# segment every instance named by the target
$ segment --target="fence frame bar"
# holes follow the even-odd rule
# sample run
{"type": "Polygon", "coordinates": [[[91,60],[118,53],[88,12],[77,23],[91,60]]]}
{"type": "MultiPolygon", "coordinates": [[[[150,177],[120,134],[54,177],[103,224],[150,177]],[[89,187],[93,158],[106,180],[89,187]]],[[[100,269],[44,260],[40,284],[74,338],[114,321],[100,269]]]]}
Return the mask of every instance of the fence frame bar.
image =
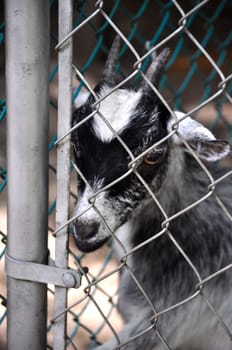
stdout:
{"type": "MultiPolygon", "coordinates": [[[[72,37],[58,50],[58,124],[57,133],[58,139],[64,135],[71,127],[72,105],[72,37]]],[[[56,227],[59,228],[67,222],[69,217],[70,189],[70,136],[57,145],[57,188],[56,211],[56,227]]],[[[66,313],[62,312],[67,308],[67,288],[55,287],[55,295],[54,316],[56,319],[54,325],[54,341],[53,346],[54,350],[62,350],[66,348],[66,313]],[[55,315],[60,315],[57,319],[55,315]]],[[[73,4],[73,0],[59,0],[59,42],[72,30],[73,4]]],[[[65,226],[59,233],[56,238],[55,251],[55,265],[60,268],[68,268],[68,226],[65,226]]]]}
{"type": "MultiPolygon", "coordinates": [[[[8,203],[8,235],[7,250],[10,257],[17,260],[42,264],[47,264],[48,192],[48,90],[50,33],[49,16],[49,2],[45,0],[36,1],[24,0],[17,2],[13,0],[5,0],[6,34],[6,73],[7,109],[8,113],[7,122],[8,203]]],[[[8,276],[8,309],[7,334],[8,349],[29,350],[29,349],[40,350],[46,349],[47,297],[47,288],[46,284],[25,281],[8,276]]]]}

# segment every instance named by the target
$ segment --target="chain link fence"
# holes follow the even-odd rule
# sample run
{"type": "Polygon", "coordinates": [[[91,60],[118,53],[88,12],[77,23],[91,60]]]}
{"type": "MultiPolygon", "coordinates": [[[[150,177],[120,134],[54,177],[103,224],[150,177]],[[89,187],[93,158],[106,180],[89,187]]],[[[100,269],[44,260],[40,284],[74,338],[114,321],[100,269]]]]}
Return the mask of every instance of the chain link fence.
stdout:
{"type": "MultiPolygon", "coordinates": [[[[76,180],[76,172],[80,173],[73,159],[68,159],[70,135],[73,131],[70,124],[71,102],[78,107],[89,93],[94,95],[93,88],[99,81],[109,49],[117,33],[121,38],[121,47],[116,68],[120,88],[125,87],[128,81],[135,83],[147,78],[143,75],[151,61],[151,57],[155,50],[159,52],[166,46],[172,50],[159,86],[160,96],[169,109],[181,110],[208,127],[219,139],[232,139],[232,114],[231,99],[232,83],[231,60],[231,5],[229,0],[219,1],[207,0],[199,2],[193,1],[136,1],[116,0],[112,2],[87,0],[83,1],[66,2],[67,14],[60,4],[60,13],[54,0],[50,2],[51,18],[50,128],[49,161],[49,249],[51,257],[59,267],[68,266],[83,273],[80,289],[71,288],[67,290],[48,284],[48,305],[47,348],[62,349],[92,349],[109,338],[115,337],[118,348],[124,347],[117,335],[123,326],[123,321],[116,308],[118,283],[120,271],[126,267],[145,300],[149,299],[143,284],[139,282],[135,273],[129,269],[125,262],[125,257],[135,254],[139,247],[127,251],[119,264],[116,260],[110,246],[105,246],[95,253],[85,254],[78,252],[70,232],[71,223],[76,219],[73,213],[77,197],[76,180]],[[57,103],[57,83],[58,69],[56,52],[60,55],[59,62],[61,69],[59,78],[62,82],[57,103]],[[58,40],[57,27],[57,20],[60,25],[60,35],[58,40]]],[[[176,304],[166,305],[164,309],[154,313],[147,328],[143,333],[156,328],[156,319],[164,315],[168,316],[181,306],[190,303],[193,298],[203,298],[212,312],[212,318],[216,318],[224,330],[224,337],[232,338],[231,330],[219,316],[215,305],[209,301],[205,295],[200,293],[202,288],[219,275],[230,272],[231,264],[206,277],[200,276],[187,253],[170,233],[169,238],[188,264],[191,270],[197,275],[199,283],[194,294],[176,304]]],[[[0,158],[0,219],[0,258],[2,275],[4,255],[6,250],[6,186],[7,182],[5,158],[1,151],[0,158]]],[[[231,158],[229,157],[213,167],[225,168],[225,176],[215,179],[198,158],[199,164],[210,179],[209,191],[204,198],[198,198],[195,205],[199,204],[212,194],[211,189],[231,177],[231,158]]],[[[1,339],[5,339],[6,317],[6,295],[5,280],[1,277],[0,333],[1,339]]],[[[6,106],[3,93],[0,103],[0,135],[5,135],[6,106]]],[[[173,344],[162,333],[158,336],[164,349],[174,349],[173,344]]],[[[231,214],[217,196],[221,212],[231,220],[231,214]]],[[[0,49],[3,50],[4,33],[0,37],[0,49]]],[[[168,215],[164,223],[168,225],[174,218],[168,215]]],[[[160,232],[154,232],[153,240],[159,239],[160,232]]],[[[178,216],[188,212],[190,208],[186,207],[178,216]]],[[[144,184],[151,196],[155,197],[150,188],[144,184]]],[[[0,28],[4,32],[4,23],[0,28]]],[[[86,123],[91,116],[87,116],[86,123]]]]}

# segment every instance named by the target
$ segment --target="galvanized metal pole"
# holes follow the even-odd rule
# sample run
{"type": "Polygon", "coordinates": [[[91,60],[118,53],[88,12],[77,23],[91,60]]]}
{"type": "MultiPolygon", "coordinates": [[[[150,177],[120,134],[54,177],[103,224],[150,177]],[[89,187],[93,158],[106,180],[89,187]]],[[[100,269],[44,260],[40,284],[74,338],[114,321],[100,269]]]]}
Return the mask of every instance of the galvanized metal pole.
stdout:
{"type": "MultiPolygon", "coordinates": [[[[8,255],[14,259],[45,264],[47,260],[48,167],[48,76],[49,54],[49,0],[5,0],[6,12],[6,67],[8,126],[7,156],[8,160],[8,255]]],[[[8,350],[16,350],[42,350],[46,348],[47,289],[45,285],[34,282],[28,282],[8,276],[8,350]]]]}
{"type": "MultiPolygon", "coordinates": [[[[58,60],[59,65],[58,74],[58,128],[57,133],[59,138],[65,134],[70,128],[72,109],[72,37],[59,49],[58,60]]],[[[68,137],[58,144],[57,155],[57,189],[56,212],[56,224],[58,228],[65,224],[69,217],[69,211],[70,175],[70,141],[68,137]]],[[[67,289],[60,287],[55,287],[55,301],[54,312],[55,316],[62,315],[55,320],[54,329],[54,342],[53,346],[54,350],[62,350],[66,348],[66,313],[63,313],[66,307],[67,299],[67,289]]],[[[73,5],[72,0],[59,0],[59,41],[65,38],[72,30],[72,17],[73,5]]],[[[58,233],[56,240],[55,257],[55,266],[65,269],[68,265],[68,227],[66,227],[58,233]]]]}

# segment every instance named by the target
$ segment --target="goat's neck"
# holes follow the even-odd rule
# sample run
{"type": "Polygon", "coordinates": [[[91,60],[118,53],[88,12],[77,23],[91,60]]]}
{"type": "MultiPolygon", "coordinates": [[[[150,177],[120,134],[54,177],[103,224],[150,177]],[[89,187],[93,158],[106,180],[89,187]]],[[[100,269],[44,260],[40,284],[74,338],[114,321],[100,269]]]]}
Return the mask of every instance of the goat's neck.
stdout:
{"type": "Polygon", "coordinates": [[[170,152],[169,158],[169,162],[166,177],[159,191],[156,196],[160,204],[164,211],[168,215],[172,215],[173,211],[179,210],[186,204],[185,181],[186,177],[188,177],[188,174],[186,174],[186,168],[188,168],[185,163],[186,159],[183,150],[179,148],[173,148],[170,152]]]}

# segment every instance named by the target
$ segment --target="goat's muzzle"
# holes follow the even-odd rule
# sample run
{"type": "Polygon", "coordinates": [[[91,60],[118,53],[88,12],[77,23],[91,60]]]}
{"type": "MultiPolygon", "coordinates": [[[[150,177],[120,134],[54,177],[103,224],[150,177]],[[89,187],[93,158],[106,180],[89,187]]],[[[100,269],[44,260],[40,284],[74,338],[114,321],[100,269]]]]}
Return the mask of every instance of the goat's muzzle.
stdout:
{"type": "Polygon", "coordinates": [[[80,220],[75,220],[72,226],[72,230],[76,245],[77,245],[78,249],[79,249],[84,252],[90,252],[95,250],[101,247],[107,240],[107,238],[99,238],[99,234],[98,233],[100,225],[98,222],[83,222],[80,220]]]}

